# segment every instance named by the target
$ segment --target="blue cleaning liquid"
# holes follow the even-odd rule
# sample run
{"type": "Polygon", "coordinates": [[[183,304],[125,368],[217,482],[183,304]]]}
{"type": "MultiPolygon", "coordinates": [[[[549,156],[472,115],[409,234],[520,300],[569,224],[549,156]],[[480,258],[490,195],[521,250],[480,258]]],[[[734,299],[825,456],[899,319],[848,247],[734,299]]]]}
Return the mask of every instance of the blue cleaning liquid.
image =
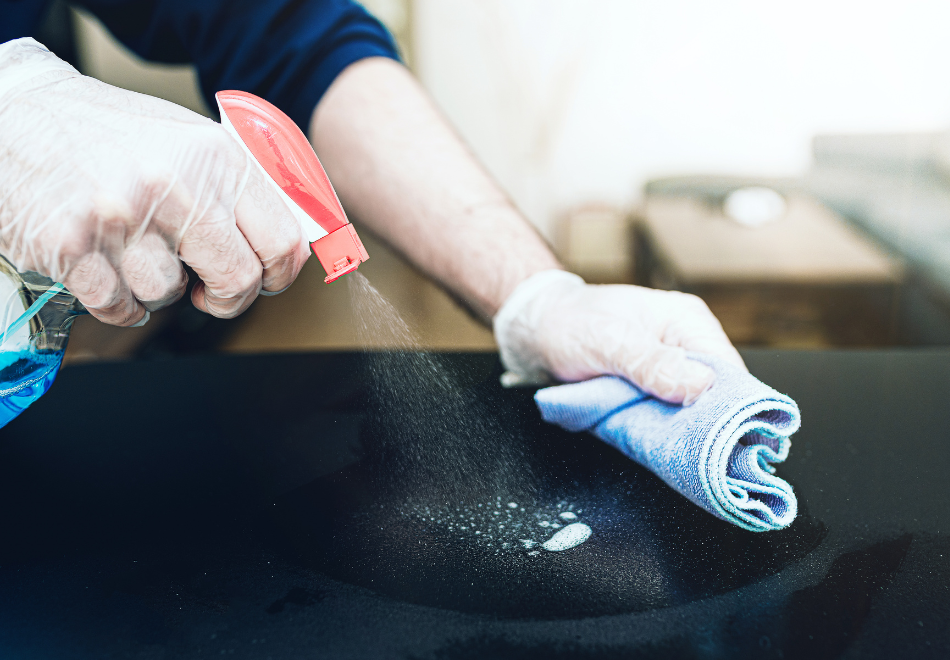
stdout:
{"type": "Polygon", "coordinates": [[[0,352],[0,428],[6,425],[47,391],[55,379],[63,359],[63,351],[36,353],[25,351],[0,352]]]}

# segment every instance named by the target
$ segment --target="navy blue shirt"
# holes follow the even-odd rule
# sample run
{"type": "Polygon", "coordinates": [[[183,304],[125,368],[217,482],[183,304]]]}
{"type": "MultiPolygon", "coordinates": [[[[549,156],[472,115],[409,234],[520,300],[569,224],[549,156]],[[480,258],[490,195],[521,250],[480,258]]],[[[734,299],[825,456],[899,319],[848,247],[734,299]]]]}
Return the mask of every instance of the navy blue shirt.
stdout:
{"type": "MultiPolygon", "coordinates": [[[[221,89],[238,89],[262,96],[282,109],[306,132],[313,109],[333,80],[348,65],[365,57],[380,56],[398,59],[396,47],[387,30],[358,4],[350,0],[83,0],[78,3],[97,16],[119,40],[143,58],[163,63],[193,63],[197,68],[203,94],[212,108],[216,107],[212,95],[221,89]]],[[[0,43],[16,38],[34,35],[50,0],[0,0],[0,43]]]]}

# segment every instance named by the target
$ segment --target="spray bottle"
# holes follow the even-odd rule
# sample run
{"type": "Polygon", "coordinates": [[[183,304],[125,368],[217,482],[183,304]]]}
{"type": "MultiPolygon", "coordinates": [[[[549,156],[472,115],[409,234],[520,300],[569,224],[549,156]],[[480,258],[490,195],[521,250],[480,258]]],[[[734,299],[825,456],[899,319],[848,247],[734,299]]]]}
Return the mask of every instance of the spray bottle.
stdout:
{"type": "MultiPolygon", "coordinates": [[[[330,283],[355,270],[369,257],[354,228],[349,222],[329,179],[304,134],[287,115],[263,99],[241,91],[223,91],[216,94],[223,127],[235,138],[255,166],[261,170],[299,222],[311,247],[327,274],[325,282],[330,283]]],[[[19,271],[0,255],[0,358],[0,429],[49,389],[59,371],[73,321],[86,310],[62,285],[35,273],[19,271]]]]}
{"type": "Polygon", "coordinates": [[[18,271],[8,260],[0,255],[0,327],[4,328],[0,338],[0,427],[4,426],[50,388],[60,367],[72,324],[76,317],[85,312],[84,308],[62,285],[35,273],[18,271]]]}

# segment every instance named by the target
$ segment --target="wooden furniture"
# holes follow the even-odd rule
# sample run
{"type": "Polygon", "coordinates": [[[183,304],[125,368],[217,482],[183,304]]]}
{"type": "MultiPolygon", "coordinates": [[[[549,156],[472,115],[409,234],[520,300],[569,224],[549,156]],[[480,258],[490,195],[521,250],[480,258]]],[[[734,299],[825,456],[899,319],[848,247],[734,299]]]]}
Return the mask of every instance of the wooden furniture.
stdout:
{"type": "Polygon", "coordinates": [[[793,347],[814,347],[838,345],[886,345],[898,342],[893,321],[904,269],[901,261],[883,250],[827,208],[808,196],[794,193],[787,198],[788,210],[782,219],[754,228],[745,227],[724,216],[718,198],[649,195],[636,218],[637,281],[643,285],[688,291],[703,296],[735,344],[793,347]]]}

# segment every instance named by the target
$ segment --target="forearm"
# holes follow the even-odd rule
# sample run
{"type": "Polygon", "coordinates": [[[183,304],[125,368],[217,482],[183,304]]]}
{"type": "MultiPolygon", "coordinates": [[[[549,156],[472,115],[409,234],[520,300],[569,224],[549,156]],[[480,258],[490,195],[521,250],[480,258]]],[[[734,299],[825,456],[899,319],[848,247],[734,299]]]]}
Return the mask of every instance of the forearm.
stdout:
{"type": "Polygon", "coordinates": [[[420,86],[402,66],[390,60],[374,57],[349,66],[334,82],[316,108],[310,124],[310,138],[345,207],[352,216],[406,256],[415,266],[442,284],[486,320],[491,318],[514,288],[527,277],[542,270],[561,267],[555,256],[443,119],[420,86]]]}

